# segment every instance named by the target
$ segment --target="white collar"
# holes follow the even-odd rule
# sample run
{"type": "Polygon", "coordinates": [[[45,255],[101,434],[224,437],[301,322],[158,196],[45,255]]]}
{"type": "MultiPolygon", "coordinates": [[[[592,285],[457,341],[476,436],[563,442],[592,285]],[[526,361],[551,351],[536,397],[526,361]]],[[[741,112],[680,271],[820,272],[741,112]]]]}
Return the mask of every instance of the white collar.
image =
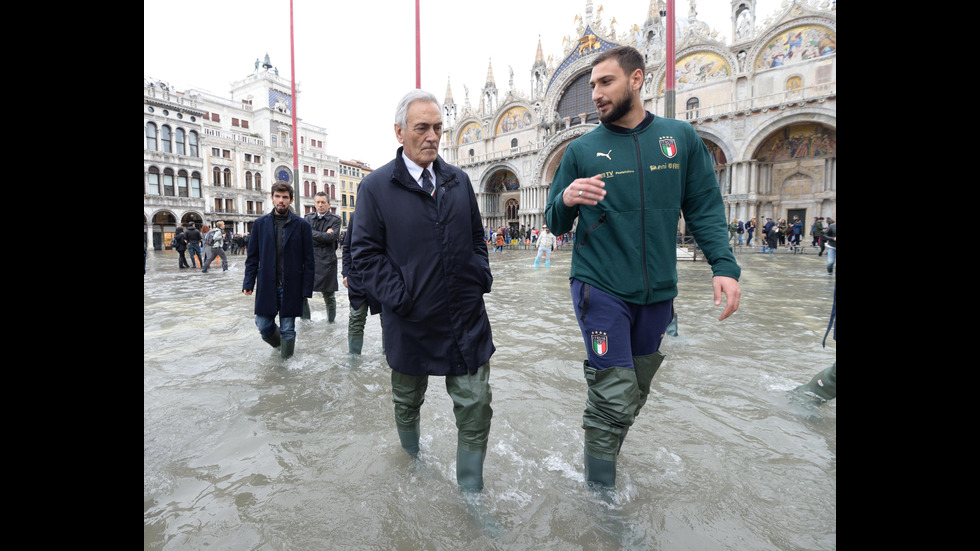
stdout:
{"type": "MultiPolygon", "coordinates": [[[[402,156],[406,166],[410,174],[417,183],[422,186],[421,181],[424,168],[418,165],[408,157],[403,151],[402,156]]],[[[433,186],[437,185],[437,178],[434,170],[431,168],[434,163],[430,163],[428,168],[433,181],[433,186]]]]}

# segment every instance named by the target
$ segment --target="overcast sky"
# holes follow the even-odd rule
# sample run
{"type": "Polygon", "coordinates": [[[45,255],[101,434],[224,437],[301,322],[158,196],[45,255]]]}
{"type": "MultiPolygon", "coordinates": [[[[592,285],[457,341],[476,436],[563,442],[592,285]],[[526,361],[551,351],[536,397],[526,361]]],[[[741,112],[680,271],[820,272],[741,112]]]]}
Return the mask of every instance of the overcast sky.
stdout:
{"type": "MultiPolygon", "coordinates": [[[[415,0],[293,0],[294,46],[298,89],[297,116],[306,122],[328,129],[327,152],[345,159],[359,159],[376,168],[391,160],[398,145],[392,130],[395,102],[415,85],[415,0]]],[[[444,99],[448,79],[457,105],[464,103],[464,85],[469,87],[471,105],[475,108],[491,62],[500,99],[506,95],[512,68],[515,90],[530,95],[530,75],[539,37],[545,57],[554,56],[556,66],[563,57],[562,37],[577,38],[575,16],[585,13],[586,0],[421,0],[421,87],[444,99]]],[[[195,87],[228,98],[232,83],[253,73],[255,60],[267,54],[285,79],[290,76],[290,0],[144,0],[144,77],[166,81],[180,91],[195,87]]],[[[617,34],[646,21],[649,2],[645,0],[594,0],[594,11],[603,6],[602,20],[607,24],[615,17],[617,34]]],[[[698,17],[729,40],[731,33],[730,0],[698,0],[698,17]]],[[[757,25],[778,10],[781,0],[758,1],[757,25]]],[[[678,18],[687,19],[689,1],[677,0],[678,18]]]]}

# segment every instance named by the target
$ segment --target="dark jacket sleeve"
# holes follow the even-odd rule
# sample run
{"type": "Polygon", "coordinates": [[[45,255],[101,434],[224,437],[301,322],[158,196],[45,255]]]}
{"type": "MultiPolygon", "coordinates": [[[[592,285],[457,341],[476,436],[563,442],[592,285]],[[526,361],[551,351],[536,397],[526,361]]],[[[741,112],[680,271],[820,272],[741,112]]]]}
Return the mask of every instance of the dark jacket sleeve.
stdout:
{"type": "Polygon", "coordinates": [[[244,290],[253,291],[255,286],[257,275],[260,255],[259,246],[261,240],[254,237],[255,230],[261,227],[261,222],[257,221],[252,231],[253,235],[248,241],[247,248],[247,253],[245,265],[245,273],[242,288],[244,290]]]}
{"type": "MultiPolygon", "coordinates": [[[[328,219],[331,229],[335,230],[333,232],[319,231],[313,230],[312,235],[313,241],[315,245],[322,246],[331,247],[335,250],[337,246],[337,240],[339,235],[341,223],[340,218],[336,216],[332,216],[328,219]]],[[[311,226],[312,226],[311,220],[307,219],[311,226]]]]}
{"type": "Polygon", "coordinates": [[[729,246],[729,234],[720,190],[707,147],[692,128],[687,128],[687,141],[692,144],[687,161],[687,170],[685,192],[682,202],[682,210],[685,221],[705,255],[707,262],[711,265],[714,276],[726,276],[738,280],[741,271],[729,246]]]}

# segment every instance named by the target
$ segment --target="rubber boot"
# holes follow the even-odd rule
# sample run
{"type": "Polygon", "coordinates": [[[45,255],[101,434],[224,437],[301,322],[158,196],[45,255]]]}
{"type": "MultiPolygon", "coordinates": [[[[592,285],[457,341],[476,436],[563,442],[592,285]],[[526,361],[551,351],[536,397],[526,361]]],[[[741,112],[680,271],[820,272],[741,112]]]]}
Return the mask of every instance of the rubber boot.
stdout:
{"type": "Polygon", "coordinates": [[[607,489],[615,487],[616,469],[616,465],[615,461],[609,461],[597,458],[590,455],[586,445],[585,456],[585,479],[589,486],[597,488],[607,489]]]}
{"type": "Polygon", "coordinates": [[[836,361],[832,366],[814,376],[811,381],[807,384],[797,387],[797,392],[805,392],[814,394],[824,400],[830,400],[836,398],[836,361]]]}
{"type": "Polygon", "coordinates": [[[274,348],[280,347],[281,341],[280,332],[278,327],[274,327],[274,331],[269,335],[262,335],[262,340],[266,342],[274,348]]]}
{"type": "Polygon", "coordinates": [[[541,257],[537,257],[534,262],[534,267],[536,268],[539,266],[540,258],[541,257]]]}
{"type": "Polygon", "coordinates": [[[478,451],[471,451],[459,445],[457,449],[457,482],[461,490],[465,492],[478,492],[483,490],[483,466],[486,453],[485,449],[478,451]]]}
{"type": "Polygon", "coordinates": [[[301,319],[306,320],[311,320],[311,311],[308,300],[308,299],[304,297],[302,307],[301,319]]]}
{"type": "Polygon", "coordinates": [[[419,451],[420,429],[419,423],[416,423],[415,428],[407,430],[398,427],[398,434],[402,448],[413,458],[417,457],[419,451]]]}
{"type": "MultiPolygon", "coordinates": [[[[638,398],[635,404],[634,415],[634,420],[638,415],[640,410],[646,402],[651,386],[652,380],[663,362],[665,355],[657,351],[650,355],[633,357],[634,369],[636,375],[639,394],[638,398]]],[[[630,427],[626,427],[620,435],[619,443],[618,454],[621,448],[630,427]]]]}
{"type": "Polygon", "coordinates": [[[286,359],[292,356],[293,354],[295,343],[295,338],[291,339],[282,339],[280,351],[281,355],[281,359],[286,359]]]}
{"type": "Polygon", "coordinates": [[[360,355],[362,350],[363,341],[363,337],[349,337],[348,341],[350,354],[360,355]]]}
{"type": "Polygon", "coordinates": [[[334,323],[336,318],[336,301],[335,294],[331,292],[332,293],[324,293],[324,300],[326,305],[328,317],[328,323],[334,323]]]}
{"type": "Polygon", "coordinates": [[[593,486],[612,487],[615,483],[615,464],[621,437],[634,421],[636,402],[640,399],[635,370],[623,367],[611,367],[601,370],[591,368],[586,360],[583,365],[588,386],[588,397],[583,419],[583,427],[585,431],[585,456],[586,482],[593,486]]]}

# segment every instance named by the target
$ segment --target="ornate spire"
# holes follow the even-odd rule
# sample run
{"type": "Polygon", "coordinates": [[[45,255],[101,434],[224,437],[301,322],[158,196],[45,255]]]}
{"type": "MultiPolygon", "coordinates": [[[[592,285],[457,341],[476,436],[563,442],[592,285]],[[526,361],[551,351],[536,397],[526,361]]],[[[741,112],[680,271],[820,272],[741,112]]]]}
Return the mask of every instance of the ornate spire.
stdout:
{"type": "Polygon", "coordinates": [[[457,107],[453,99],[449,78],[447,76],[447,86],[445,98],[443,105],[444,127],[451,128],[455,123],[457,111],[457,107]]]}

